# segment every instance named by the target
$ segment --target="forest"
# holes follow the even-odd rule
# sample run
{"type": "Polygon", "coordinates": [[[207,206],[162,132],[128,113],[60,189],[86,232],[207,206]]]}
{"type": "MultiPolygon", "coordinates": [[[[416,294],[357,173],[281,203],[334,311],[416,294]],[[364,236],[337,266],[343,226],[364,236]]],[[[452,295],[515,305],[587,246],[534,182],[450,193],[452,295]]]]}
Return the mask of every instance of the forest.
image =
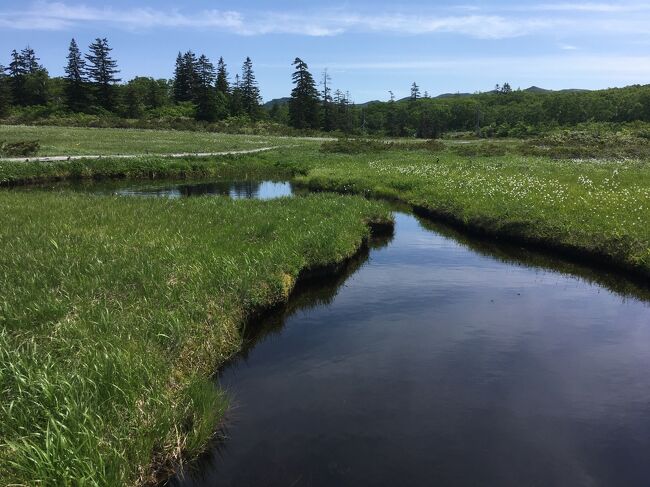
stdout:
{"type": "Polygon", "coordinates": [[[414,82],[407,98],[396,100],[391,90],[387,92],[388,100],[354,103],[349,92],[335,88],[327,69],[315,77],[301,58],[294,58],[291,79],[293,87],[289,97],[262,103],[262,96],[250,56],[244,60],[241,69],[233,76],[222,56],[215,64],[204,54],[196,54],[192,50],[177,54],[171,79],[156,79],[140,75],[127,81],[120,79],[118,63],[106,38],[96,38],[84,54],[73,38],[70,43],[63,77],[51,77],[31,47],[12,51],[7,66],[0,65],[0,119],[5,123],[178,129],[289,134],[319,132],[400,137],[436,138],[448,133],[464,133],[481,137],[525,137],[586,123],[620,124],[650,121],[650,84],[600,90],[572,90],[550,91],[539,88],[513,89],[506,82],[489,91],[471,94],[447,94],[432,98],[414,82]]]}

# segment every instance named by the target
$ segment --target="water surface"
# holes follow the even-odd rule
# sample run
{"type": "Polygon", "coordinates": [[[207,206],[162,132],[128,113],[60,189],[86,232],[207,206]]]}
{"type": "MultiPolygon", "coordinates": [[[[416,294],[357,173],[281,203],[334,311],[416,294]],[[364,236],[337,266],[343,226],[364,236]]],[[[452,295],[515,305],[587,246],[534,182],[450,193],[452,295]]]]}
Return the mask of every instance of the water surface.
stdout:
{"type": "MultiPolygon", "coordinates": [[[[220,372],[217,380],[233,400],[221,439],[199,463],[169,483],[186,486],[431,486],[647,486],[650,478],[650,315],[647,291],[618,276],[582,267],[518,248],[473,239],[398,211],[394,236],[348,264],[345,272],[301,285],[288,306],[247,329],[247,346],[240,356],[220,372]]],[[[121,194],[175,197],[199,194],[226,194],[232,197],[269,197],[291,191],[290,186],[224,182],[199,185],[158,185],[156,190],[123,189],[121,194]]]]}

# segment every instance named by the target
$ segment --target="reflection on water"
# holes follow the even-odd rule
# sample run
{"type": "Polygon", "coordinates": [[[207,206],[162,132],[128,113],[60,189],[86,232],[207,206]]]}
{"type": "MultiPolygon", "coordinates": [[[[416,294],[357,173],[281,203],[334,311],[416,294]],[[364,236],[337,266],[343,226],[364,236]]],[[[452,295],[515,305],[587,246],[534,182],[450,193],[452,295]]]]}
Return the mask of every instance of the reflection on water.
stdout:
{"type": "Polygon", "coordinates": [[[287,182],[259,181],[243,180],[245,181],[218,181],[199,183],[183,183],[149,186],[132,186],[115,190],[114,194],[130,196],[146,196],[176,198],[209,195],[216,195],[227,196],[234,199],[269,199],[292,195],[291,184],[287,182]]]}
{"type": "Polygon", "coordinates": [[[533,267],[515,259],[510,250],[502,250],[496,259],[485,247],[478,252],[466,243],[423,227],[414,216],[398,213],[394,238],[388,245],[371,250],[367,259],[353,263],[345,274],[302,290],[288,307],[252,329],[247,351],[220,373],[218,380],[234,400],[222,443],[194,470],[171,482],[176,485],[495,485],[594,485],[646,485],[650,470],[650,309],[640,289],[625,298],[585,279],[558,273],[539,256],[533,267]]]}
{"type": "MultiPolygon", "coordinates": [[[[472,239],[456,231],[398,212],[394,237],[377,243],[335,275],[301,284],[288,305],[246,329],[247,347],[218,375],[218,383],[228,391],[234,404],[222,433],[227,435],[195,466],[170,485],[259,486],[449,485],[454,486],[646,486],[650,477],[650,303],[649,291],[621,277],[493,241],[472,239]]],[[[177,196],[195,194],[226,194],[237,197],[271,197],[277,187],[256,183],[213,182],[208,184],[157,184],[150,189],[121,187],[122,194],[177,196]]]]}
{"type": "Polygon", "coordinates": [[[199,181],[175,180],[142,181],[64,182],[42,185],[40,188],[54,190],[68,189],[105,195],[113,195],[176,198],[210,195],[225,196],[235,199],[271,199],[293,195],[293,189],[291,183],[286,181],[264,181],[245,179],[241,180],[221,179],[222,180],[199,181]]]}

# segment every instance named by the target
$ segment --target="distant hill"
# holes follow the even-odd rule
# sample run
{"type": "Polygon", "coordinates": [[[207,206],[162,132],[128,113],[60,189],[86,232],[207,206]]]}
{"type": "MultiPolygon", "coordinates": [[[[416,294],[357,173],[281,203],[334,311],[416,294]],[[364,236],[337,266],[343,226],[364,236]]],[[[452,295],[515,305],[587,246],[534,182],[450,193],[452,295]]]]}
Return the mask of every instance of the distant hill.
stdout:
{"type": "Polygon", "coordinates": [[[288,103],[290,99],[289,97],[281,97],[283,98],[279,98],[273,99],[263,104],[263,108],[269,109],[273,107],[275,105],[282,105],[288,103]]]}
{"type": "MultiPolygon", "coordinates": [[[[545,89],[534,85],[520,91],[540,94],[551,93],[573,93],[586,92],[591,91],[586,89],[569,89],[553,90],[545,89]]],[[[435,99],[456,98],[463,97],[470,97],[475,95],[478,93],[471,93],[460,92],[456,93],[444,93],[430,98],[435,99]]],[[[270,100],[264,104],[264,108],[270,109],[275,105],[280,105],[288,103],[290,99],[289,97],[283,97],[270,100]]],[[[374,100],[357,104],[354,106],[363,107],[384,102],[386,101],[374,100]]],[[[410,97],[405,97],[395,101],[398,102],[404,102],[410,100],[410,97]]],[[[495,93],[495,90],[491,90],[483,93],[495,93]]]]}

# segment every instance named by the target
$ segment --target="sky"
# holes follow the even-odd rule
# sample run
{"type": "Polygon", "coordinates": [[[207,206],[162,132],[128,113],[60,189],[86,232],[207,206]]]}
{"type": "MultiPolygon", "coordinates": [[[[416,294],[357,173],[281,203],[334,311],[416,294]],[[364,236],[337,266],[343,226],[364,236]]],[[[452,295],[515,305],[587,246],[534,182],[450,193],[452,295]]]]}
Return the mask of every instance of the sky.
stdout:
{"type": "Polygon", "coordinates": [[[413,81],[432,96],[444,93],[487,91],[506,81],[514,88],[534,85],[549,89],[576,88],[592,89],[650,83],[650,3],[627,1],[546,1],[480,0],[463,2],[362,0],[358,1],[317,0],[306,1],[276,0],[235,1],[231,0],[112,0],[98,1],[0,0],[0,64],[8,65],[10,51],[30,44],[52,76],[62,75],[69,42],[73,36],[84,50],[95,37],[107,37],[125,81],[137,75],[170,78],[177,52],[190,50],[216,61],[222,55],[233,77],[247,55],[251,57],[264,100],[285,96],[291,91],[291,63],[296,56],[306,61],[317,80],[327,68],[334,88],[350,92],[353,101],[386,100],[391,89],[397,98],[407,96],[413,81]]]}

